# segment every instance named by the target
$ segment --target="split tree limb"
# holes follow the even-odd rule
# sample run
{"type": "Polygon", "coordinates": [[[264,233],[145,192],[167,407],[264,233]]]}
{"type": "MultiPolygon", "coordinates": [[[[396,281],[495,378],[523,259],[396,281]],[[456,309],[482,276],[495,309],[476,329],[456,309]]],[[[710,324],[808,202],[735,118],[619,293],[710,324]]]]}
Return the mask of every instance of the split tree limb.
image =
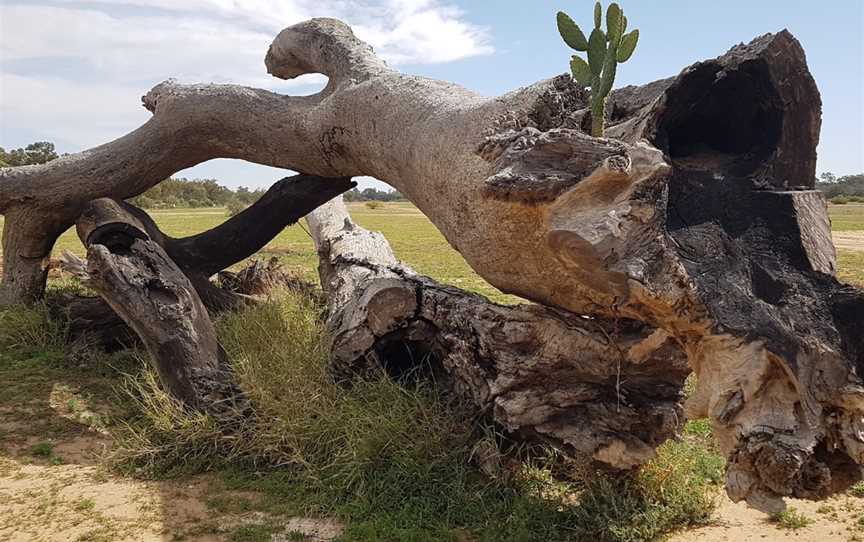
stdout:
{"type": "Polygon", "coordinates": [[[147,231],[158,236],[159,242],[175,262],[188,274],[209,277],[248,257],[261,249],[286,227],[293,224],[314,209],[357,185],[349,178],[326,178],[301,174],[285,178],[273,184],[263,196],[246,209],[217,226],[199,234],[183,238],[172,238],[161,232],[148,215],[141,216],[141,210],[137,211],[139,218],[147,221],[147,231]]]}
{"type": "Polygon", "coordinates": [[[349,178],[328,178],[299,174],[278,181],[258,200],[249,207],[218,226],[199,234],[183,238],[173,238],[162,232],[146,212],[126,202],[119,203],[125,211],[136,218],[151,238],[158,243],[190,279],[207,306],[212,310],[222,310],[235,307],[244,301],[237,296],[213,285],[209,280],[212,275],[251,256],[261,249],[285,228],[330,199],[357,185],[349,178]]]}
{"type": "Polygon", "coordinates": [[[87,284],[97,291],[143,341],[162,382],[170,393],[189,407],[215,413],[235,413],[244,411],[242,395],[233,383],[223,350],[219,344],[207,311],[189,280],[159,245],[149,238],[141,223],[114,200],[99,199],[86,206],[77,227],[80,238],[87,248],[87,284]]]}
{"type": "MultiPolygon", "coordinates": [[[[278,181],[258,200],[249,207],[218,226],[196,235],[184,238],[173,238],[162,232],[146,212],[127,202],[115,201],[113,206],[88,207],[79,219],[76,226],[83,243],[86,236],[82,231],[91,231],[99,227],[116,228],[120,231],[140,232],[159,245],[191,282],[207,308],[216,312],[237,307],[248,302],[249,298],[217,286],[209,280],[212,275],[256,253],[284,229],[318,206],[356,185],[348,178],[331,179],[305,175],[295,175],[278,181]]],[[[113,348],[118,343],[126,343],[130,337],[125,327],[100,298],[84,297],[66,297],[58,301],[59,308],[68,314],[73,338],[85,334],[89,335],[105,348],[113,348]]]]}

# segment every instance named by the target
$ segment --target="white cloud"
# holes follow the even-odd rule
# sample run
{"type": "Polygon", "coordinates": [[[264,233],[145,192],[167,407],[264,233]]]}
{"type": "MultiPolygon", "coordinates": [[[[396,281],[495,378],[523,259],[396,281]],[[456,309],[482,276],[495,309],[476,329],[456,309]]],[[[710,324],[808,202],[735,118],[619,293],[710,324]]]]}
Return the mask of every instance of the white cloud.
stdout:
{"type": "Polygon", "coordinates": [[[236,57],[257,56],[259,62],[252,67],[259,69],[268,43],[282,28],[312,17],[329,16],[341,19],[352,25],[360,38],[369,41],[384,59],[394,64],[447,62],[473,56],[490,54],[493,50],[486,30],[463,20],[464,14],[456,7],[434,0],[371,0],[348,2],[341,0],[185,0],[103,0],[90,3],[88,8],[77,7],[81,2],[65,1],[66,7],[41,5],[38,0],[19,4],[6,4],[1,8],[4,37],[1,43],[4,54],[11,53],[12,58],[42,54],[66,56],[84,51],[101,59],[127,53],[151,56],[169,52],[164,59],[171,65],[206,57],[220,56],[233,64],[247,59],[230,59],[221,53],[234,50],[236,57]]]}
{"type": "Polygon", "coordinates": [[[156,82],[172,77],[190,81],[236,82],[246,84],[269,85],[274,80],[267,75],[263,62],[263,56],[273,36],[266,33],[253,31],[219,20],[196,16],[184,17],[163,15],[119,17],[90,9],[74,9],[27,5],[3,7],[1,52],[5,63],[17,62],[20,67],[30,60],[48,61],[79,66],[81,75],[97,76],[111,85],[131,81],[156,82]]]}
{"type": "Polygon", "coordinates": [[[280,29],[312,17],[325,16],[340,18],[352,26],[359,37],[371,43],[379,55],[392,64],[447,62],[493,52],[487,31],[465,20],[464,13],[443,0],[92,0],[4,0],[0,6],[0,56],[3,66],[0,78],[1,145],[14,146],[28,143],[17,138],[36,133],[57,142],[62,151],[74,151],[110,140],[139,126],[149,114],[140,107],[140,96],[158,82],[173,76],[185,82],[228,82],[262,87],[293,94],[308,94],[323,87],[324,76],[305,76],[295,81],[281,81],[268,76],[262,60],[269,44],[280,29]]]}
{"type": "Polygon", "coordinates": [[[121,136],[149,119],[150,113],[141,106],[141,90],[125,86],[104,86],[97,88],[89,85],[52,77],[30,77],[0,72],[0,117],[2,121],[2,138],[11,143],[6,146],[20,146],[31,141],[16,141],[14,135],[16,128],[41,139],[53,140],[62,151],[89,148],[121,136]]]}

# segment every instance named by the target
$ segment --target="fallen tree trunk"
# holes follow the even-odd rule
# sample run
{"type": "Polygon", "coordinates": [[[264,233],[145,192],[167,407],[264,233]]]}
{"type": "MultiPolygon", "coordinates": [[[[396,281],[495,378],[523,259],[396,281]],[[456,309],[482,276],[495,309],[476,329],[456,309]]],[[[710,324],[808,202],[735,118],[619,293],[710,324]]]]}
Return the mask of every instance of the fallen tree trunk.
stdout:
{"type": "Polygon", "coordinates": [[[632,469],[652,457],[657,446],[677,432],[682,422],[683,383],[689,373],[684,353],[666,332],[631,320],[586,318],[539,305],[503,306],[419,275],[395,258],[385,238],[354,225],[339,197],[306,217],[319,252],[321,281],[328,300],[328,326],[332,339],[331,371],[340,381],[385,371],[394,377],[431,367],[438,385],[449,385],[512,434],[546,443],[607,469],[632,469]]]}
{"type": "Polygon", "coordinates": [[[587,92],[563,76],[490,100],[458,86],[390,71],[343,23],[330,19],[314,19],[283,30],[272,44],[265,60],[269,72],[283,79],[314,72],[329,76],[327,88],[312,97],[292,97],[238,86],[159,84],[143,98],[154,117],[138,130],[114,142],[42,165],[0,169],[0,211],[7,215],[4,234],[4,290],[8,299],[21,300],[38,295],[44,284],[44,262],[57,235],[76,220],[86,202],[99,197],[125,198],[140,193],[174,172],[215,157],[230,157],[332,177],[370,174],[395,186],[429,217],[478,274],[503,291],[547,305],[596,318],[628,318],[665,331],[681,345],[698,377],[698,389],[688,406],[693,415],[709,415],[730,463],[727,485],[730,495],[770,509],[785,495],[818,498],[839,490],[858,477],[864,460],[864,317],[864,294],[837,281],[824,200],[814,189],[815,152],[820,127],[820,98],[799,44],[787,31],[762,36],[715,59],[693,65],[674,78],[614,92],[610,98],[607,138],[591,138],[580,129],[588,119],[587,92]]]}
{"type": "Polygon", "coordinates": [[[245,399],[233,382],[224,352],[218,342],[214,328],[207,311],[189,280],[158,243],[150,239],[142,224],[116,201],[105,198],[92,201],[86,208],[77,225],[78,234],[87,248],[86,281],[137,334],[146,347],[163,384],[172,395],[190,407],[226,417],[235,417],[245,411],[245,399]]]}

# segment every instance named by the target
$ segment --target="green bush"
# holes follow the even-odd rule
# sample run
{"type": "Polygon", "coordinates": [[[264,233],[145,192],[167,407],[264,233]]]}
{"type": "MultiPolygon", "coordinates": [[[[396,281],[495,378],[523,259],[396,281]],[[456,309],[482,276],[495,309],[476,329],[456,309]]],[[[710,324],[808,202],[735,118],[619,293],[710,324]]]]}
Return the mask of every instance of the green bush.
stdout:
{"type": "Polygon", "coordinates": [[[227,203],[226,208],[226,214],[230,217],[235,216],[244,210],[249,206],[237,200],[232,200],[227,203]]]}
{"type": "Polygon", "coordinates": [[[366,207],[371,210],[376,210],[381,209],[385,206],[382,202],[378,201],[367,201],[365,204],[366,207]]]}
{"type": "Polygon", "coordinates": [[[846,196],[836,196],[830,199],[831,203],[840,205],[849,203],[851,201],[850,197],[846,196]]]}
{"type": "Polygon", "coordinates": [[[780,528],[790,530],[796,530],[804,528],[812,524],[814,521],[793,507],[787,509],[771,516],[771,520],[780,528]]]}
{"type": "Polygon", "coordinates": [[[51,366],[61,365],[65,356],[64,349],[66,344],[67,322],[51,318],[47,307],[43,302],[30,307],[19,305],[0,307],[0,367],[7,367],[24,363],[38,362],[51,366]]]}

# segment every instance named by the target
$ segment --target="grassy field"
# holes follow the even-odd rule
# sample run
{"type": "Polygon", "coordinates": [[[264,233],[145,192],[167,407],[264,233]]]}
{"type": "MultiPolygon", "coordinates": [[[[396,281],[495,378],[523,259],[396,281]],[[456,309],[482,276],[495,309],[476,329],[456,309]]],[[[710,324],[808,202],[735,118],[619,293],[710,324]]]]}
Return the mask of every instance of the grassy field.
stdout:
{"type": "MultiPolygon", "coordinates": [[[[56,539],[47,534],[61,532],[64,540],[225,540],[235,542],[262,542],[281,532],[282,540],[461,542],[584,540],[626,542],[652,541],[677,530],[718,522],[717,529],[729,536],[728,523],[767,542],[785,539],[787,528],[803,539],[864,541],[864,485],[823,505],[795,502],[798,511],[768,522],[754,513],[747,521],[720,494],[724,466],[706,420],[689,421],[680,439],[663,444],[656,458],[631,478],[615,479],[576,468],[565,478],[557,465],[554,478],[548,451],[531,451],[490,478],[478,468],[477,451],[505,438],[460,410],[460,406],[426,388],[403,388],[386,379],[347,390],[334,386],[325,373],[326,347],[316,308],[289,296],[217,320],[218,332],[243,387],[259,410],[242,432],[224,432],[211,418],[187,413],[165,396],[146,367],[146,354],[134,350],[105,354],[65,342],[63,322],[50,318],[44,308],[0,310],[0,518],[0,540],[56,539]]],[[[353,203],[350,211],[359,225],[385,233],[397,255],[420,272],[505,303],[517,300],[494,289],[474,273],[422,214],[409,204],[399,203],[375,210],[353,203]]],[[[300,224],[286,229],[261,252],[315,281],[317,258],[310,238],[300,224]]],[[[182,237],[210,228],[227,219],[223,209],[154,210],[153,216],[167,234],[182,237]]],[[[864,232],[864,204],[830,207],[835,232],[864,232]]],[[[840,278],[864,285],[864,249],[839,250],[840,278]]],[[[57,249],[84,252],[73,231],[61,236],[57,249]]],[[[682,542],[701,539],[705,531],[679,535],[682,542]]],[[[859,233],[849,235],[854,249],[859,233]]]]}
{"type": "MultiPolygon", "coordinates": [[[[361,226],[384,234],[398,257],[406,262],[419,272],[450,284],[485,295],[495,301],[504,303],[519,301],[515,297],[503,294],[478,276],[426,218],[411,203],[389,203],[379,209],[370,209],[361,203],[349,204],[351,215],[361,226]]],[[[286,229],[270,242],[260,254],[267,257],[276,256],[288,267],[310,280],[317,280],[316,270],[317,258],[311,238],[300,224],[286,229]]],[[[185,237],[211,228],[226,220],[225,209],[177,209],[173,210],[155,210],[150,212],[164,232],[175,237],[185,237]]],[[[833,231],[864,232],[864,204],[829,205],[833,231]]],[[[841,279],[864,285],[864,241],[860,250],[838,250],[838,257],[841,279]]],[[[84,251],[74,231],[70,229],[60,237],[56,246],[55,255],[67,249],[82,255],[84,251]]],[[[0,216],[0,227],[4,220],[0,216]]]]}
{"type": "MultiPolygon", "coordinates": [[[[499,302],[516,300],[499,292],[474,273],[431,223],[411,203],[389,203],[380,209],[370,210],[363,204],[348,204],[353,218],[363,227],[384,233],[399,258],[405,260],[418,272],[471,291],[481,293],[499,302]]],[[[310,280],[317,280],[317,255],[310,237],[301,224],[286,229],[270,242],[260,254],[267,257],[276,256],[285,265],[310,280]]],[[[155,210],[150,213],[164,232],[175,237],[184,237],[209,229],[226,220],[225,209],[202,209],[155,210]]],[[[60,237],[55,249],[55,257],[66,249],[81,255],[85,251],[72,228],[60,237]]],[[[4,222],[0,216],[0,227],[4,222]]]]}
{"type": "Polygon", "coordinates": [[[864,204],[859,204],[851,203],[840,205],[829,205],[829,212],[832,222],[832,229],[835,231],[864,231],[864,204]]]}

